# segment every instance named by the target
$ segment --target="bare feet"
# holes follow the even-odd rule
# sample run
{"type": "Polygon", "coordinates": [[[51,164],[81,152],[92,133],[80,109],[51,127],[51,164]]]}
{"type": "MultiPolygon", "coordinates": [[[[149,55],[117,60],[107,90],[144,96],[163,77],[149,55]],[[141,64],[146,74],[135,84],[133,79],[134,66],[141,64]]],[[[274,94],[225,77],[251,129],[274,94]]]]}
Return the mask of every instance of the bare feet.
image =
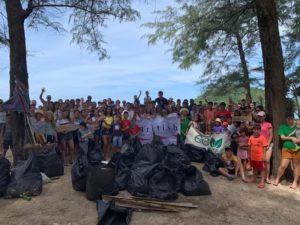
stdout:
{"type": "Polygon", "coordinates": [[[279,181],[276,180],[273,184],[273,185],[277,187],[279,185],[279,181]]]}
{"type": "Polygon", "coordinates": [[[297,184],[293,183],[290,187],[290,189],[297,190],[298,186],[297,184]]]}

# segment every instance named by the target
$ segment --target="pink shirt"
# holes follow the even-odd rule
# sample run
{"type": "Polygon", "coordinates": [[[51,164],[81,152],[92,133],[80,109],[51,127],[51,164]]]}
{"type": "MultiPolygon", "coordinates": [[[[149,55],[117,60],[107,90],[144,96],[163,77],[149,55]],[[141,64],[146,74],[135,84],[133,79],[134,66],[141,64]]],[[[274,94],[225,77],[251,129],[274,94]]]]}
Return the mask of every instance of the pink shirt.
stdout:
{"type": "Polygon", "coordinates": [[[268,142],[270,138],[271,134],[270,133],[270,128],[272,128],[272,124],[268,122],[264,122],[260,124],[261,126],[261,135],[264,136],[267,141],[268,142]]]}

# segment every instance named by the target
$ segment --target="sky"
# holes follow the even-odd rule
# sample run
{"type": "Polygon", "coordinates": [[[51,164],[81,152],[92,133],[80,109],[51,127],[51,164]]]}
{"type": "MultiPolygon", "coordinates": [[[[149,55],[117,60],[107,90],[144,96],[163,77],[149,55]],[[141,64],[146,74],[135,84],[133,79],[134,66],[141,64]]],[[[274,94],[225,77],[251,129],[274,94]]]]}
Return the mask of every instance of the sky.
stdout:
{"type": "MultiPolygon", "coordinates": [[[[28,56],[28,65],[30,92],[31,99],[38,99],[42,87],[46,87],[46,95],[50,93],[55,101],[60,98],[65,99],[85,97],[88,95],[92,95],[95,101],[110,97],[113,99],[132,101],[134,95],[149,90],[152,98],[157,97],[158,90],[163,90],[165,97],[182,98],[196,98],[200,93],[200,88],[196,83],[199,76],[202,70],[201,66],[196,66],[187,71],[179,69],[177,64],[172,64],[172,56],[170,52],[166,53],[170,46],[162,43],[153,46],[148,46],[147,39],[141,37],[150,30],[140,27],[143,23],[155,21],[156,16],[152,12],[156,10],[162,9],[171,4],[172,0],[164,0],[148,1],[147,5],[142,1],[136,0],[132,6],[141,13],[141,20],[129,23],[120,23],[116,21],[112,21],[108,22],[108,27],[102,29],[104,38],[107,43],[105,46],[111,58],[100,62],[96,54],[91,54],[85,49],[75,44],[71,43],[71,37],[69,33],[58,34],[51,30],[40,29],[39,31],[27,29],[26,32],[28,56]]],[[[1,49],[0,60],[0,98],[6,100],[9,95],[9,55],[7,49],[1,49]]]]}

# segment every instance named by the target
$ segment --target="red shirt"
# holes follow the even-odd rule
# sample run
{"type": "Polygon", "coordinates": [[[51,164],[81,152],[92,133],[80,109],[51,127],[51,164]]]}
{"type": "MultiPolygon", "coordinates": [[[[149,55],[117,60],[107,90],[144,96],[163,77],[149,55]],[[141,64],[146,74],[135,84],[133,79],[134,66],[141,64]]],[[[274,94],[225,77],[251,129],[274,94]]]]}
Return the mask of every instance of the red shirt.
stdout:
{"type": "Polygon", "coordinates": [[[126,119],[122,119],[124,120],[121,120],[121,128],[122,130],[126,128],[126,130],[122,132],[128,133],[129,132],[129,128],[131,123],[130,120],[126,119]]]}
{"type": "Polygon", "coordinates": [[[216,117],[219,118],[224,118],[224,122],[225,120],[227,123],[227,119],[231,117],[231,113],[227,110],[223,110],[225,111],[221,111],[217,112],[217,113],[216,117]]]}
{"type": "Polygon", "coordinates": [[[134,136],[137,135],[140,131],[140,129],[138,125],[136,124],[135,123],[134,127],[129,129],[129,134],[134,136]]]}

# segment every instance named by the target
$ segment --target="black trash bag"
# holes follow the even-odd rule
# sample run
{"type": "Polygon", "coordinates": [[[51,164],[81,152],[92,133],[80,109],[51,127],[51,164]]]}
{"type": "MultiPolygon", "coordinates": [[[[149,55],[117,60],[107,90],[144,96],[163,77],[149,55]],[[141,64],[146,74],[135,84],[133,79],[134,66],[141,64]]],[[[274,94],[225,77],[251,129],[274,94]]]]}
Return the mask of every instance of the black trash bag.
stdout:
{"type": "Polygon", "coordinates": [[[116,183],[118,186],[119,190],[124,190],[126,189],[129,178],[130,178],[131,170],[134,160],[134,156],[132,155],[123,154],[119,153],[115,153],[110,161],[108,165],[108,167],[113,168],[115,168],[117,172],[115,179],[116,183]]]}
{"type": "Polygon", "coordinates": [[[186,196],[196,196],[207,195],[211,195],[211,192],[209,187],[207,183],[203,179],[203,177],[200,171],[198,171],[196,167],[192,166],[191,166],[185,170],[185,178],[182,184],[182,187],[181,192],[186,196]]]}
{"type": "Polygon", "coordinates": [[[167,149],[165,158],[162,162],[164,167],[170,169],[172,172],[177,173],[178,173],[184,170],[184,168],[190,165],[191,161],[181,149],[175,146],[168,146],[167,149]]]}
{"type": "Polygon", "coordinates": [[[44,153],[40,153],[36,155],[38,161],[39,167],[41,172],[45,173],[48,177],[52,177],[61,176],[64,174],[64,166],[62,161],[60,157],[56,152],[55,150],[51,150],[49,151],[44,153]]]}
{"type": "Polygon", "coordinates": [[[123,148],[121,150],[121,154],[127,156],[134,158],[142,147],[142,146],[138,138],[136,137],[132,137],[128,140],[128,144],[125,144],[123,148]]]}
{"type": "Polygon", "coordinates": [[[102,194],[111,195],[117,195],[118,193],[118,188],[115,183],[114,181],[115,177],[115,170],[111,168],[107,168],[106,169],[104,165],[102,165],[97,167],[91,166],[89,166],[87,175],[86,186],[86,198],[91,201],[100,200],[102,194]]]}
{"type": "Polygon", "coordinates": [[[139,164],[148,163],[153,164],[162,161],[164,157],[164,153],[162,149],[160,148],[155,147],[155,145],[147,144],[145,144],[139,151],[135,158],[135,163],[133,164],[139,164]]]}
{"type": "Polygon", "coordinates": [[[89,164],[96,166],[101,164],[102,159],[103,161],[102,152],[100,146],[101,145],[98,145],[93,141],[90,140],[88,144],[88,150],[87,157],[89,164]]]}
{"type": "Polygon", "coordinates": [[[11,179],[9,184],[7,187],[5,194],[5,198],[15,198],[19,197],[23,194],[26,194],[28,196],[36,196],[41,194],[42,190],[42,183],[43,183],[41,174],[39,168],[38,162],[34,154],[32,153],[31,153],[26,161],[19,161],[15,169],[12,173],[11,175],[11,179]]]}
{"type": "Polygon", "coordinates": [[[211,176],[216,177],[220,175],[219,171],[218,170],[223,164],[221,159],[216,157],[214,158],[212,158],[207,161],[206,162],[203,167],[203,170],[210,173],[211,176]]]}
{"type": "Polygon", "coordinates": [[[10,171],[11,163],[6,158],[2,157],[0,157],[0,197],[2,197],[5,193],[7,187],[10,181],[10,171]]]}
{"type": "Polygon", "coordinates": [[[88,169],[88,162],[87,157],[83,150],[79,146],[76,157],[75,161],[72,166],[71,170],[72,184],[73,189],[77,191],[85,192],[86,188],[86,180],[88,169]]]}
{"type": "Polygon", "coordinates": [[[129,225],[132,217],[132,209],[125,208],[123,207],[115,206],[114,202],[108,202],[100,200],[98,200],[97,203],[98,221],[97,225],[129,225]]]}
{"type": "Polygon", "coordinates": [[[200,149],[194,148],[194,147],[190,145],[185,145],[183,149],[185,153],[192,162],[204,163],[205,161],[205,152],[207,151],[206,149],[202,149],[198,148],[200,149]]]}
{"type": "Polygon", "coordinates": [[[147,197],[149,193],[149,186],[148,181],[150,177],[152,177],[155,171],[155,168],[159,165],[157,164],[152,164],[154,165],[150,165],[138,168],[132,170],[129,178],[127,186],[127,190],[131,195],[139,197],[147,197]]]}
{"type": "Polygon", "coordinates": [[[205,152],[204,157],[204,161],[203,162],[205,163],[212,159],[213,158],[217,158],[219,157],[212,152],[213,151],[208,150],[206,151],[205,152]]]}
{"type": "Polygon", "coordinates": [[[177,176],[172,173],[171,171],[165,168],[161,167],[159,167],[156,171],[154,175],[149,179],[149,196],[152,198],[164,200],[176,200],[177,198],[177,190],[180,188],[177,176]]]}

